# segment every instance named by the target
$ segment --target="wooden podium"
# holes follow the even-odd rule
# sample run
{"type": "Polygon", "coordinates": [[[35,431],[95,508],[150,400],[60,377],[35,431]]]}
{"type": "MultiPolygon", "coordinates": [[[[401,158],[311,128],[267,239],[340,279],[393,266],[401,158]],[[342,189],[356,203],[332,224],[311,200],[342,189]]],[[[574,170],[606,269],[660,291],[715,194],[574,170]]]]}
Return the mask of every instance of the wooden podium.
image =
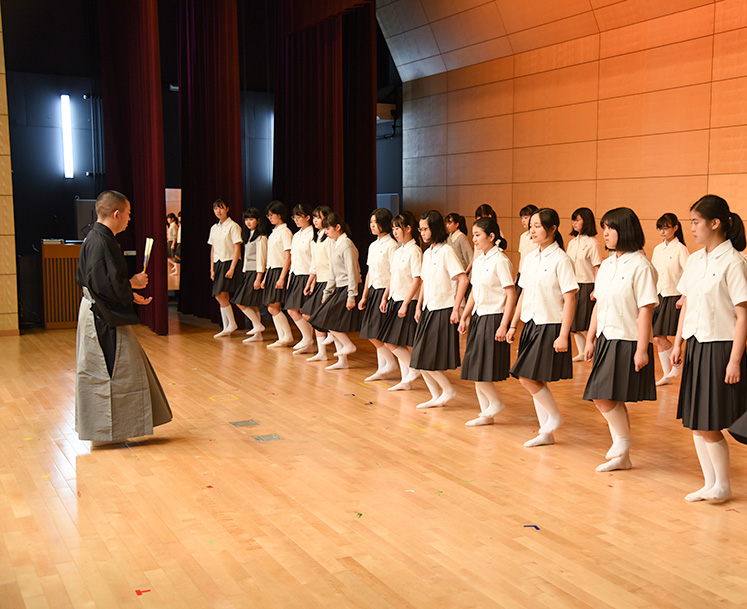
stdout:
{"type": "Polygon", "coordinates": [[[81,243],[67,244],[50,244],[42,243],[43,282],[44,308],[44,324],[46,329],[76,328],[77,324],[78,313],[82,292],[78,286],[75,279],[81,243]]]}

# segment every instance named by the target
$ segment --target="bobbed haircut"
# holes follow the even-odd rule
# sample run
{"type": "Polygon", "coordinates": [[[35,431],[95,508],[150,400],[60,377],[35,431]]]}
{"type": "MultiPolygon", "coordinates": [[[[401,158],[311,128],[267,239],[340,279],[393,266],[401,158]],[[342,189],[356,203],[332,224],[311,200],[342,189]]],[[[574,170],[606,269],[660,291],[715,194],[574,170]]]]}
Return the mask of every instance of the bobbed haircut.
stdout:
{"type": "Polygon", "coordinates": [[[292,216],[306,216],[310,218],[312,213],[310,206],[303,203],[301,203],[294,206],[291,213],[292,216]]]}
{"type": "Polygon", "coordinates": [[[554,231],[553,239],[559,245],[561,249],[564,249],[564,243],[563,238],[559,230],[560,219],[558,214],[553,208],[541,208],[534,212],[530,217],[538,216],[542,226],[548,234],[552,233],[554,231]]]}
{"type": "MultiPolygon", "coordinates": [[[[321,205],[313,209],[312,215],[314,217],[321,218],[323,221],[332,211],[330,207],[325,205],[321,205]]],[[[325,241],[327,239],[327,235],[323,230],[316,232],[315,228],[315,239],[321,242],[325,241]]]]}
{"type": "Polygon", "coordinates": [[[530,216],[534,214],[539,208],[535,205],[529,204],[523,207],[522,207],[519,213],[519,217],[530,216]]]}
{"type": "Polygon", "coordinates": [[[257,227],[253,233],[246,227],[245,222],[242,226],[242,235],[244,243],[256,240],[259,236],[267,234],[267,228],[265,224],[268,220],[257,207],[251,207],[244,211],[243,216],[244,219],[250,218],[255,219],[258,221],[257,227]]]}
{"type": "Polygon", "coordinates": [[[500,227],[496,221],[491,218],[486,217],[478,219],[473,225],[473,228],[477,227],[488,235],[493,234],[494,236],[494,242],[496,246],[505,250],[507,246],[507,241],[501,235],[500,227]]]}
{"type": "Polygon", "coordinates": [[[431,210],[420,215],[420,220],[426,221],[431,233],[431,237],[428,243],[434,244],[447,242],[448,237],[448,233],[446,229],[443,217],[439,211],[435,210],[431,210]]]}
{"type": "Polygon", "coordinates": [[[350,236],[350,229],[349,227],[341,215],[334,211],[331,211],[323,220],[322,224],[324,228],[335,227],[339,225],[344,233],[350,236]]]}
{"type": "Polygon", "coordinates": [[[716,219],[720,220],[721,226],[721,231],[724,237],[728,239],[732,242],[733,247],[739,251],[743,251],[746,246],[744,225],[740,216],[736,213],[730,211],[728,204],[723,198],[715,195],[706,195],[691,206],[690,211],[697,213],[707,220],[712,220],[716,219]]]}
{"type": "Polygon", "coordinates": [[[173,213],[169,213],[166,217],[167,220],[171,219],[172,220],[178,224],[178,220],[177,216],[173,213]]]}
{"type": "MultiPolygon", "coordinates": [[[[580,234],[594,237],[598,234],[595,217],[591,209],[586,207],[582,207],[575,210],[571,215],[571,219],[574,220],[578,217],[582,218],[583,226],[580,234]]],[[[577,236],[579,232],[572,230],[570,234],[572,236],[577,236]]]]}
{"type": "Polygon", "coordinates": [[[675,231],[675,236],[681,243],[685,244],[684,235],[681,225],[675,213],[664,213],[657,221],[656,226],[657,229],[677,227],[675,231]]]}
{"type": "Polygon", "coordinates": [[[220,197],[213,202],[212,207],[213,209],[221,207],[228,209],[229,207],[220,197]]]}
{"type": "Polygon", "coordinates": [[[280,216],[284,222],[287,218],[287,209],[285,205],[280,201],[274,200],[267,206],[266,213],[272,213],[280,216]]]}
{"type": "Polygon", "coordinates": [[[482,204],[477,207],[475,211],[475,216],[478,218],[485,217],[489,217],[497,220],[497,215],[491,205],[487,204],[482,204]]]}
{"type": "Polygon", "coordinates": [[[421,243],[418,228],[418,223],[414,215],[409,211],[405,210],[393,218],[393,225],[403,230],[403,231],[409,226],[411,230],[411,236],[420,247],[421,243]]]}
{"type": "Polygon", "coordinates": [[[458,225],[458,230],[459,230],[466,235],[468,235],[468,231],[465,217],[463,215],[456,213],[450,213],[445,216],[445,222],[452,222],[458,225]]]}
{"type": "Polygon", "coordinates": [[[98,217],[104,219],[110,217],[116,210],[124,211],[128,200],[126,196],[118,191],[110,190],[106,190],[99,194],[96,200],[95,209],[98,217]]]}
{"type": "Polygon", "coordinates": [[[391,212],[385,208],[378,208],[370,215],[369,219],[374,219],[379,229],[383,233],[390,233],[392,228],[392,220],[393,218],[391,212]]]}
{"type": "Polygon", "coordinates": [[[618,235],[618,239],[615,251],[624,252],[633,252],[641,250],[645,244],[645,237],[638,217],[630,208],[624,207],[619,207],[606,212],[600,222],[600,228],[608,227],[616,231],[618,235]]]}

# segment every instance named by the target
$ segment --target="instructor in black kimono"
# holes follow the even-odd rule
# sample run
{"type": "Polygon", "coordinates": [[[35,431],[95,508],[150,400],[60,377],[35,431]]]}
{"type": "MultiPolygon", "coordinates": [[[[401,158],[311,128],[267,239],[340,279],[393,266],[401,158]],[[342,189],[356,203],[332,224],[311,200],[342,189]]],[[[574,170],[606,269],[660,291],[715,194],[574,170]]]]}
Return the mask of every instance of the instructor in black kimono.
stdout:
{"type": "Polygon", "coordinates": [[[76,420],[76,430],[81,440],[91,440],[93,446],[124,442],[131,438],[153,434],[153,427],[171,421],[172,415],[167,400],[150,363],[130,326],[140,322],[132,304],[147,305],[153,298],[145,298],[132,290],[145,288],[148,282],[148,274],[141,272],[128,279],[126,262],[115,238],[116,234],[125,230],[130,220],[131,202],[122,194],[112,190],[101,192],[96,202],[97,221],[82,244],[76,278],[83,291],[77,329],[76,420]]]}

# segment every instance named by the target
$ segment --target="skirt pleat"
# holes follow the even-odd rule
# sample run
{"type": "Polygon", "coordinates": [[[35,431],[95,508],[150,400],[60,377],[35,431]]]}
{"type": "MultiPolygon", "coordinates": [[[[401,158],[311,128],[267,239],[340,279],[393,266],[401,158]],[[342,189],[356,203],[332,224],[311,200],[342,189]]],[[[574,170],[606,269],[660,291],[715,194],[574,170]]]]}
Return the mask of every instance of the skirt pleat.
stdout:
{"type": "Polygon", "coordinates": [[[653,345],[649,343],[647,351],[649,363],[636,373],[633,359],[637,346],[637,341],[619,340],[609,340],[602,334],[596,340],[592,370],[588,379],[583,396],[584,400],[600,399],[624,402],[656,401],[653,355],[653,345]]]}
{"type": "Polygon", "coordinates": [[[225,273],[229,270],[232,263],[231,261],[219,261],[213,263],[214,273],[214,278],[212,286],[212,295],[215,296],[223,292],[233,293],[237,289],[241,282],[243,273],[239,270],[235,269],[234,274],[232,278],[226,278],[225,273]]]}
{"type": "Polygon", "coordinates": [[[676,336],[680,312],[676,307],[676,303],[680,298],[680,296],[674,296],[664,297],[659,294],[659,304],[655,307],[652,318],[653,336],[676,336]]]}
{"type": "Polygon", "coordinates": [[[282,268],[278,267],[268,269],[264,278],[265,287],[263,288],[264,296],[263,301],[265,305],[276,303],[284,304],[286,289],[277,289],[275,286],[282,273],[282,268]]]}
{"type": "Polygon", "coordinates": [[[734,426],[737,434],[747,432],[747,422],[740,419],[747,411],[747,357],[743,354],[740,365],[740,381],[735,384],[728,384],[724,382],[726,369],[732,349],[732,341],[699,342],[693,337],[689,337],[686,344],[678,403],[677,418],[682,420],[683,426],[690,429],[704,431],[716,431],[734,426]]]}
{"type": "Polygon", "coordinates": [[[410,366],[414,369],[439,371],[455,369],[460,366],[459,337],[457,324],[450,324],[452,308],[433,311],[424,310],[417,325],[412,353],[410,366]]]}
{"type": "Polygon", "coordinates": [[[571,328],[571,332],[584,332],[588,330],[591,319],[594,303],[590,298],[594,288],[594,283],[584,283],[579,285],[579,290],[576,295],[575,313],[571,328]]]}
{"type": "Polygon", "coordinates": [[[243,278],[233,297],[231,298],[231,302],[235,304],[247,307],[259,307],[263,305],[263,289],[255,290],[254,285],[257,275],[257,271],[248,271],[243,274],[243,278]]]}
{"type": "Polygon", "coordinates": [[[387,305],[387,311],[384,318],[380,332],[377,338],[382,342],[393,345],[411,347],[414,345],[415,336],[417,325],[414,319],[414,315],[416,307],[416,301],[411,301],[408,305],[406,315],[400,319],[398,313],[402,305],[403,301],[396,301],[389,299],[387,305]]]}
{"type": "Polygon", "coordinates": [[[495,341],[495,334],[503,319],[503,314],[478,315],[473,313],[470,322],[467,338],[467,346],[461,369],[461,379],[479,382],[493,382],[502,381],[508,378],[510,365],[510,344],[505,341],[495,341]]]}
{"type": "Polygon", "coordinates": [[[360,327],[360,317],[357,305],[348,311],[347,306],[348,288],[345,286],[336,288],[326,301],[322,304],[318,311],[310,317],[309,322],[316,328],[325,330],[345,333],[358,332],[360,327]]]}
{"type": "Polygon", "coordinates": [[[561,324],[545,324],[537,325],[530,320],[523,325],[517,358],[514,364],[510,370],[510,374],[516,378],[521,377],[543,382],[550,382],[562,379],[570,379],[573,375],[570,347],[566,352],[558,352],[554,350],[553,344],[560,334],[561,324]]]}
{"type": "Polygon", "coordinates": [[[317,311],[318,311],[322,304],[322,300],[324,289],[326,286],[326,282],[316,282],[312,292],[302,307],[302,314],[311,316],[317,311]]]}
{"type": "Polygon", "coordinates": [[[283,310],[301,309],[307,300],[309,298],[303,294],[309,275],[298,275],[291,273],[287,282],[285,298],[283,305],[283,310]]]}
{"type": "Polygon", "coordinates": [[[376,289],[369,289],[368,297],[365,308],[362,313],[361,318],[360,338],[371,339],[378,339],[386,315],[380,312],[380,305],[385,289],[383,288],[376,289]]]}

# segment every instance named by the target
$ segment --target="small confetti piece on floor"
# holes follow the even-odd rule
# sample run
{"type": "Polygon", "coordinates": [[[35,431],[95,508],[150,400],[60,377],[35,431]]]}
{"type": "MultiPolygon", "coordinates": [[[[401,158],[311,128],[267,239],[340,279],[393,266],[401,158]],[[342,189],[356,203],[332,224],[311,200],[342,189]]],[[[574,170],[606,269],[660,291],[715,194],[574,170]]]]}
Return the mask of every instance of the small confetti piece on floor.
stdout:
{"type": "Polygon", "coordinates": [[[373,402],[368,402],[366,403],[364,404],[366,405],[373,405],[373,402]]]}
{"type": "Polygon", "coordinates": [[[412,489],[408,489],[404,492],[409,492],[413,493],[416,492],[412,489]]]}
{"type": "Polygon", "coordinates": [[[24,438],[25,441],[29,441],[33,439],[29,437],[30,438],[24,438]]]}
{"type": "Polygon", "coordinates": [[[351,396],[355,397],[355,394],[344,394],[344,396],[351,396]]]}
{"type": "Polygon", "coordinates": [[[537,530],[538,532],[540,529],[540,527],[536,525],[523,525],[525,529],[526,528],[533,528],[537,530]]]}
{"type": "Polygon", "coordinates": [[[143,594],[151,591],[150,589],[142,590],[138,590],[140,589],[136,590],[135,591],[138,596],[140,596],[143,594]]]}
{"type": "Polygon", "coordinates": [[[612,485],[608,485],[609,488],[614,488],[614,486],[612,485]]]}
{"type": "Polygon", "coordinates": [[[217,402],[234,401],[239,399],[235,395],[231,394],[223,394],[221,395],[210,396],[209,399],[212,401],[217,402]]]}
{"type": "Polygon", "coordinates": [[[435,492],[436,494],[440,494],[444,492],[441,490],[436,490],[435,492]]]}
{"type": "Polygon", "coordinates": [[[356,516],[357,518],[361,518],[362,517],[362,513],[357,513],[356,516]]]}
{"type": "Polygon", "coordinates": [[[208,544],[211,545],[215,545],[215,542],[213,541],[208,541],[208,544]]]}
{"type": "Polygon", "coordinates": [[[733,512],[740,513],[742,513],[737,510],[733,508],[731,508],[726,510],[727,512],[731,511],[733,512]]]}
{"type": "Polygon", "coordinates": [[[240,421],[230,422],[231,425],[238,428],[239,427],[253,426],[257,426],[260,424],[259,423],[253,420],[243,420],[245,421],[240,421]]]}
{"type": "Polygon", "coordinates": [[[215,488],[211,485],[207,485],[206,488],[210,489],[215,488]]]}
{"type": "Polygon", "coordinates": [[[277,434],[266,434],[268,435],[252,436],[252,438],[259,442],[265,442],[277,440],[283,440],[283,438],[277,434]]]}
{"type": "Polygon", "coordinates": [[[466,482],[475,482],[475,480],[474,479],[468,480],[464,480],[464,479],[461,481],[466,482]]]}
{"type": "Polygon", "coordinates": [[[42,478],[49,478],[51,477],[48,473],[47,475],[43,475],[42,478]]]}

